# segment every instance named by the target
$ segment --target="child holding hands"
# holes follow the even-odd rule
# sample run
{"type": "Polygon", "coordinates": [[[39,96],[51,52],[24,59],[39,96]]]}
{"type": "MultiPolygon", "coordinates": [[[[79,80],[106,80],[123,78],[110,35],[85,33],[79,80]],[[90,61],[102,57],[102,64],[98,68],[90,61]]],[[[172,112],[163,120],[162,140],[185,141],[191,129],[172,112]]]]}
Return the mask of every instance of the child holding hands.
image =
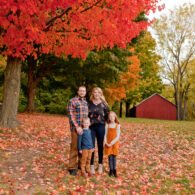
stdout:
{"type": "Polygon", "coordinates": [[[84,118],[83,121],[83,134],[81,135],[79,135],[78,142],[78,147],[79,153],[83,154],[82,155],[81,162],[81,173],[83,177],[87,177],[86,170],[89,176],[91,176],[92,175],[90,169],[90,163],[93,150],[94,152],[94,147],[92,142],[91,131],[89,128],[90,124],[90,119],[88,118],[84,118]]]}
{"type": "Polygon", "coordinates": [[[108,116],[107,125],[106,123],[105,132],[104,143],[105,141],[104,154],[107,155],[108,155],[109,165],[110,170],[109,172],[109,176],[115,175],[113,176],[117,177],[116,166],[116,157],[118,154],[118,142],[120,135],[120,125],[117,116],[115,112],[111,111],[108,116]]]}

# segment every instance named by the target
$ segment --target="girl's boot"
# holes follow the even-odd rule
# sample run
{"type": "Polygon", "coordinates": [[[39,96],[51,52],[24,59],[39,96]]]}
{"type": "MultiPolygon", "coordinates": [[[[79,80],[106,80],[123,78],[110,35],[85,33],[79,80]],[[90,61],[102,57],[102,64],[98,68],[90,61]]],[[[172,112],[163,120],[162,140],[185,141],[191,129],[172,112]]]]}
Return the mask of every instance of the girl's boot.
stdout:
{"type": "Polygon", "coordinates": [[[119,177],[117,175],[116,169],[113,170],[113,174],[115,177],[119,177]]]}
{"type": "Polygon", "coordinates": [[[110,169],[109,174],[110,178],[112,176],[113,172],[114,171],[110,169]]]}

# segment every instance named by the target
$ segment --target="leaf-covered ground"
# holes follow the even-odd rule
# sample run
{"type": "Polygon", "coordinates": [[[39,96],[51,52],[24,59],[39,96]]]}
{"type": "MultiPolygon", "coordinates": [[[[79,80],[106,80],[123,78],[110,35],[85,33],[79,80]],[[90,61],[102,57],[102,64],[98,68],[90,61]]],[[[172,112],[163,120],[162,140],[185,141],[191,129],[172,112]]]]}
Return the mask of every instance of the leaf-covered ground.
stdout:
{"type": "Polygon", "coordinates": [[[18,114],[19,121],[23,123],[18,129],[0,129],[0,194],[35,194],[39,195],[50,194],[143,194],[195,194],[194,165],[195,161],[194,150],[194,145],[195,122],[181,122],[139,119],[122,119],[121,124],[122,128],[121,131],[119,155],[117,158],[117,164],[118,178],[108,177],[108,165],[106,155],[104,158],[104,172],[102,175],[96,174],[94,177],[84,178],[80,176],[80,171],[78,177],[70,176],[67,171],[70,137],[68,121],[67,117],[39,114],[18,114]]]}

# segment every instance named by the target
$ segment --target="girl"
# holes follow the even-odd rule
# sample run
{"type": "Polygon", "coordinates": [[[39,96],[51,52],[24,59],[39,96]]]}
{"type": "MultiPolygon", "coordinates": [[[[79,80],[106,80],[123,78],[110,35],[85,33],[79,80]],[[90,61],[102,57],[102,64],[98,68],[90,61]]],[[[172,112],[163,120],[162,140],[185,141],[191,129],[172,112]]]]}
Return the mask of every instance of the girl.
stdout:
{"type": "Polygon", "coordinates": [[[118,154],[118,142],[120,135],[120,125],[117,116],[115,112],[111,111],[108,115],[108,118],[107,123],[105,129],[105,135],[104,139],[105,145],[104,150],[104,154],[108,155],[109,165],[110,170],[109,172],[109,176],[112,176],[112,174],[116,177],[117,177],[116,166],[116,157],[118,154]]]}

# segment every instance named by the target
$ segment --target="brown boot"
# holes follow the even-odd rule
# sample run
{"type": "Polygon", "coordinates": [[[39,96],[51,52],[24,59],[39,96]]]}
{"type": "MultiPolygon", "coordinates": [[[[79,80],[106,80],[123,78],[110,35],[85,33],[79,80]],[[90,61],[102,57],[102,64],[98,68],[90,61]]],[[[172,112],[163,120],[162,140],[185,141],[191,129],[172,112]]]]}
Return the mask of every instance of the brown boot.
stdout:
{"type": "Polygon", "coordinates": [[[91,171],[87,172],[89,177],[93,176],[92,175],[91,171]]]}
{"type": "Polygon", "coordinates": [[[82,170],[81,174],[83,177],[87,177],[87,176],[86,172],[83,172],[82,170]]]}
{"type": "Polygon", "coordinates": [[[113,175],[116,177],[118,177],[116,170],[115,168],[113,171],[113,175]]]}

